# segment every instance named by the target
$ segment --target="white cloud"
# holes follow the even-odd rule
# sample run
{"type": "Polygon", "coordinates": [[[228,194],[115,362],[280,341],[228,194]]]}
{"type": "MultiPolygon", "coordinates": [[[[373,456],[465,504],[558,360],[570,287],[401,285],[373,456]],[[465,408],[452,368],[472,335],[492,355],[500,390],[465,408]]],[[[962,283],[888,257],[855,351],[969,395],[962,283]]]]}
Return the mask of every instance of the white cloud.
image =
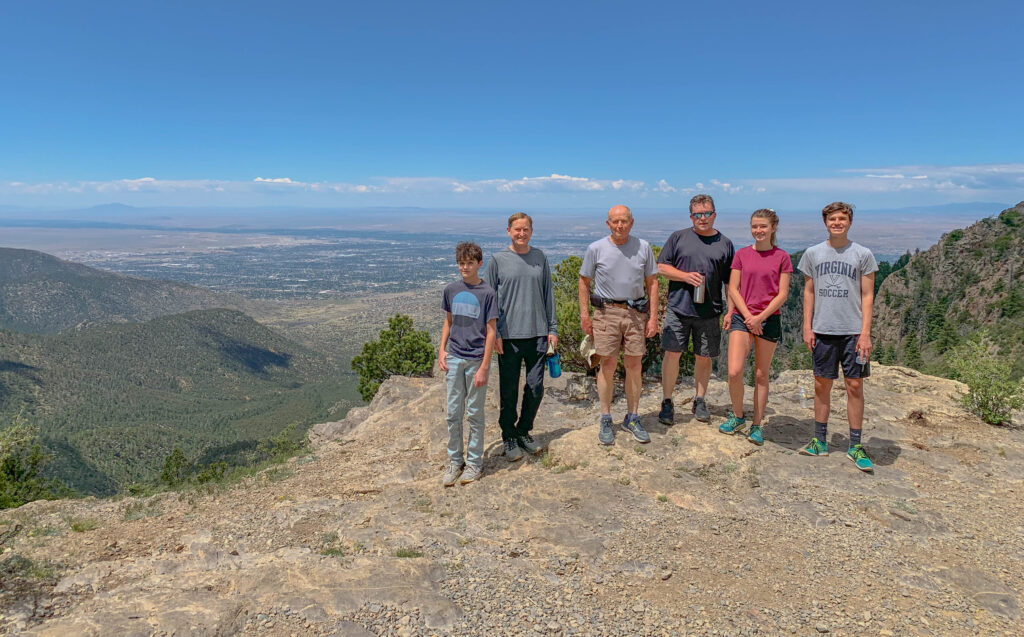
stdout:
{"type": "Polygon", "coordinates": [[[406,204],[421,205],[455,201],[499,206],[515,197],[528,197],[533,201],[544,201],[540,197],[572,196],[582,203],[584,196],[612,193],[676,204],[699,192],[731,196],[733,202],[814,201],[824,198],[853,198],[886,202],[892,200],[935,203],[963,201],[1017,201],[1024,198],[1024,163],[1004,164],[944,166],[916,165],[845,169],[824,177],[746,178],[706,178],[688,185],[673,185],[663,178],[650,183],[618,177],[606,179],[553,172],[545,176],[469,180],[446,177],[378,177],[362,183],[339,181],[308,182],[289,177],[256,177],[249,181],[208,179],[172,180],[149,176],[105,181],[78,181],[48,182],[0,181],[0,196],[23,203],[71,202],[88,204],[122,200],[127,203],[181,205],[208,204],[249,205],[267,201],[272,197],[275,203],[343,204],[406,204]]]}

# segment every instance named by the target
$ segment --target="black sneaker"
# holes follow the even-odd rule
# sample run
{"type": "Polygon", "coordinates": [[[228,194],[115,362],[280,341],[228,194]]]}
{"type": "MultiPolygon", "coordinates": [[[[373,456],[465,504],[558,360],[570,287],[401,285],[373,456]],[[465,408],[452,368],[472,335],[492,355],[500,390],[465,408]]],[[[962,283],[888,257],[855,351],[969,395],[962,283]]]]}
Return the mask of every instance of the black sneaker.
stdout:
{"type": "Polygon", "coordinates": [[[534,441],[534,439],[528,434],[517,438],[518,447],[528,454],[535,455],[544,451],[544,447],[534,441]]]}
{"type": "Polygon", "coordinates": [[[508,462],[514,462],[520,460],[524,457],[523,452],[519,445],[515,439],[504,440],[504,454],[508,462]]]}
{"type": "Polygon", "coordinates": [[[692,410],[696,420],[707,423],[710,422],[711,417],[704,397],[695,397],[692,406],[692,410]]]}
{"type": "Polygon", "coordinates": [[[674,426],[674,406],[671,398],[665,398],[662,402],[660,411],[658,417],[659,422],[668,426],[674,426]]]}

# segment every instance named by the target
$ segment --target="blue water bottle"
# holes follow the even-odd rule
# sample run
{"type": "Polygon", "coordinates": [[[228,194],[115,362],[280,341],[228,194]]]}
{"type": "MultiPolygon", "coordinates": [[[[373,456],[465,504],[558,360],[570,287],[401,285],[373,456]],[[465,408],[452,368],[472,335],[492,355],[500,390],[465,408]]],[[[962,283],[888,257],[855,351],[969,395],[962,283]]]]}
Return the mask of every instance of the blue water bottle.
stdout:
{"type": "Polygon", "coordinates": [[[560,355],[557,353],[547,356],[547,362],[549,374],[551,378],[559,378],[562,372],[560,362],[560,355]]]}

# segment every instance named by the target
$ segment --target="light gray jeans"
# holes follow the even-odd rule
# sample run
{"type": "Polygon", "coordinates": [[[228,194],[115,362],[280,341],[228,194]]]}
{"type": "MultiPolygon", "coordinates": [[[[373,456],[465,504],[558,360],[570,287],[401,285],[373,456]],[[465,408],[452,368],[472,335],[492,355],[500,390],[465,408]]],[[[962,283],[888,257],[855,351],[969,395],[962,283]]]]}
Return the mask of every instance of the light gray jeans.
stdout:
{"type": "Polygon", "coordinates": [[[447,392],[447,421],[449,436],[447,449],[450,462],[459,465],[463,464],[463,430],[462,423],[464,414],[469,424],[469,439],[466,457],[466,464],[481,468],[484,449],[484,431],[485,425],[484,414],[486,386],[474,387],[473,380],[482,360],[468,360],[459,358],[449,354],[446,359],[449,370],[446,374],[447,392]]]}

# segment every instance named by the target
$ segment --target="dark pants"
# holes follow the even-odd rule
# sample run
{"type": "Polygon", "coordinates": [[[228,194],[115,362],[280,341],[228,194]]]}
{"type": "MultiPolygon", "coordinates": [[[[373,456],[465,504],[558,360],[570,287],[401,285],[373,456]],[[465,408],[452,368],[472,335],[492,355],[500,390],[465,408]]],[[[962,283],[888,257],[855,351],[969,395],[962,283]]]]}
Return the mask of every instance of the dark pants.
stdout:
{"type": "Polygon", "coordinates": [[[498,354],[500,407],[499,420],[503,440],[511,440],[529,433],[533,428],[534,421],[543,396],[543,384],[546,352],[547,348],[547,336],[519,339],[503,339],[503,354],[498,354]],[[520,374],[524,362],[527,370],[521,408],[517,416],[517,403],[520,374]]]}

